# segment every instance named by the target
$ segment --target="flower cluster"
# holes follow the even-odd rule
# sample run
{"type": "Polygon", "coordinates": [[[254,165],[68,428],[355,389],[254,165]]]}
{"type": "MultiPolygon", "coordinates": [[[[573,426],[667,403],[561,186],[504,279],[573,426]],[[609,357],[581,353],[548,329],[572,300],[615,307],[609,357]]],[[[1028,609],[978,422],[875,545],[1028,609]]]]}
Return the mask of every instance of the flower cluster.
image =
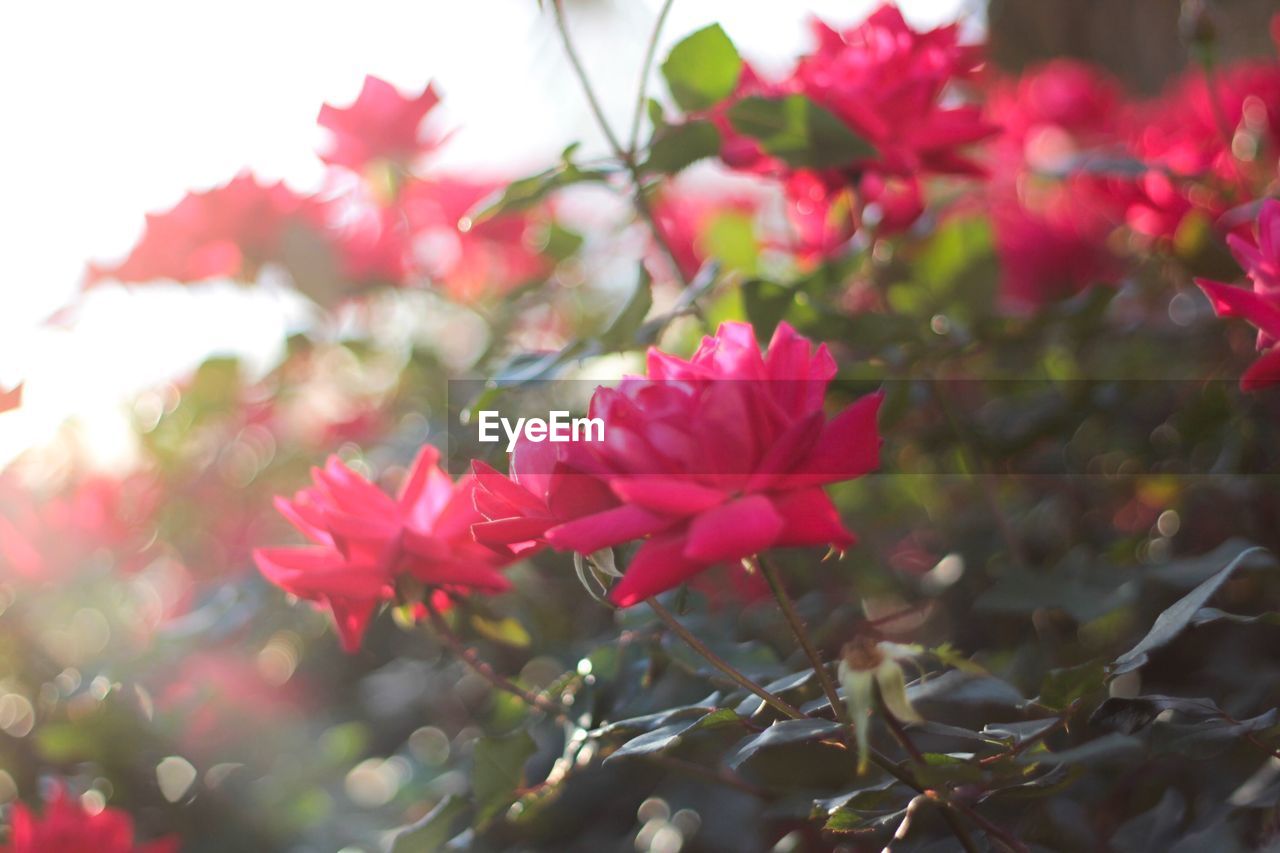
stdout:
{"type": "Polygon", "coordinates": [[[356,101],[345,109],[324,104],[318,120],[331,136],[320,157],[331,168],[326,191],[302,196],[281,183],[264,184],[247,171],[215,189],[189,194],[168,212],[148,215],[143,235],[125,259],[115,264],[92,264],[86,281],[91,286],[108,281],[143,283],[166,279],[187,284],[221,277],[253,282],[268,264],[285,270],[297,288],[320,302],[332,302],[376,285],[406,286],[430,283],[460,300],[476,300],[543,278],[551,267],[539,244],[541,212],[514,213],[473,224],[466,214],[502,186],[502,182],[434,171],[421,177],[416,170],[446,139],[428,125],[441,98],[433,85],[408,98],[384,81],[368,76],[356,101]]]}

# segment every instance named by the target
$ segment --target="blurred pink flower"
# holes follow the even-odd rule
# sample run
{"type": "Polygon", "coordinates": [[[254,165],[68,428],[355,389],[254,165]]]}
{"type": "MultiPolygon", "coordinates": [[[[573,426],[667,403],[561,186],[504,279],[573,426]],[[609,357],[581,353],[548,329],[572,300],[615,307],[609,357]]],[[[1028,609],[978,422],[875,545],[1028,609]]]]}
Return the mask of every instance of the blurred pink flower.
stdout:
{"type": "Polygon", "coordinates": [[[406,574],[426,585],[456,591],[498,592],[510,586],[498,570],[511,556],[478,543],[471,537],[471,524],[483,520],[473,507],[473,480],[469,475],[455,483],[438,467],[438,452],[429,446],[422,449],[395,500],[332,456],[323,468],[313,469],[313,487],[299,491],[292,500],[276,498],[277,509],[315,545],[308,547],[258,548],[253,555],[264,577],[288,592],[330,609],[345,650],[355,652],[378,604],[393,599],[397,578],[406,574]]]}
{"type": "Polygon", "coordinates": [[[279,183],[264,185],[246,171],[224,185],[207,191],[189,193],[171,211],[147,215],[144,233],[123,262],[109,266],[90,265],[87,284],[91,286],[109,280],[131,283],[171,280],[186,284],[223,276],[251,280],[262,265],[283,260],[286,240],[292,228],[317,228],[318,205],[279,183]]]}
{"type": "Polygon", "coordinates": [[[435,149],[442,141],[441,137],[424,135],[421,124],[441,100],[432,82],[417,96],[406,97],[384,80],[367,75],[357,99],[348,107],[322,106],[317,122],[331,133],[329,144],[320,155],[326,163],[361,172],[374,161],[386,160],[407,169],[416,158],[435,149]]]}
{"type": "Polygon", "coordinates": [[[128,814],[118,809],[107,808],[95,813],[88,812],[59,785],[46,802],[43,815],[38,816],[23,802],[14,803],[8,842],[0,846],[0,853],[175,853],[179,847],[177,838],[166,838],[147,843],[135,843],[133,821],[128,814]]]}
{"type": "Polygon", "coordinates": [[[1255,238],[1246,238],[1235,234],[1227,235],[1230,249],[1250,280],[1252,287],[1245,288],[1206,279],[1196,279],[1220,317],[1243,317],[1258,329],[1257,348],[1264,354],[1246,370],[1241,380],[1242,390],[1254,391],[1280,382],[1280,201],[1268,199],[1263,203],[1259,214],[1255,238]]]}
{"type": "Polygon", "coordinates": [[[21,405],[23,389],[23,385],[19,384],[8,391],[0,390],[0,413],[2,413],[16,409],[21,405]]]}

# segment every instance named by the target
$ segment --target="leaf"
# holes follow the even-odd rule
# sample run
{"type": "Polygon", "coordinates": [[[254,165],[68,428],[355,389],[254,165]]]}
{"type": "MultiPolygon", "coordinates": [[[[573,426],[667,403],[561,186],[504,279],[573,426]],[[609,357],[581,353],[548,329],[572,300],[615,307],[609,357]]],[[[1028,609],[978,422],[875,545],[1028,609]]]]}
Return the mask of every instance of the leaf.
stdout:
{"type": "Polygon", "coordinates": [[[1253,555],[1266,552],[1256,546],[1241,552],[1230,563],[1201,583],[1185,596],[1161,613],[1146,636],[1129,651],[1117,658],[1111,668],[1111,676],[1115,676],[1138,669],[1148,661],[1150,653],[1170,643],[1189,625],[1196,614],[1239,567],[1253,555]]]}
{"type": "Polygon", "coordinates": [[[607,180],[609,174],[606,170],[581,169],[571,160],[578,144],[574,143],[562,152],[560,164],[531,176],[514,181],[506,186],[496,198],[482,201],[470,218],[478,224],[504,214],[522,211],[538,204],[555,191],[577,183],[588,182],[601,182],[607,180]]]}
{"type": "Polygon", "coordinates": [[[391,853],[435,853],[443,848],[447,842],[461,832],[466,826],[471,807],[466,800],[452,796],[447,796],[426,815],[416,822],[393,831],[389,846],[391,853]]]}
{"type": "Polygon", "coordinates": [[[929,653],[946,665],[972,675],[986,676],[990,674],[985,668],[971,660],[948,642],[929,649],[929,653]]]}
{"type": "Polygon", "coordinates": [[[1135,697],[1110,697],[1098,706],[1088,720],[1090,725],[1130,734],[1136,733],[1149,725],[1164,711],[1171,710],[1201,718],[1219,716],[1222,712],[1212,700],[1205,698],[1187,698],[1157,695],[1147,695],[1135,697]]]}
{"type": "Polygon", "coordinates": [[[1198,627],[1218,621],[1227,621],[1237,624],[1255,624],[1280,625],[1280,612],[1271,611],[1251,616],[1229,613],[1216,608],[1208,607],[1203,607],[1196,612],[1191,621],[1191,627],[1198,627]]]}
{"type": "Polygon", "coordinates": [[[770,337],[795,299],[795,293],[790,289],[777,283],[756,279],[750,279],[742,283],[741,292],[747,318],[757,331],[757,335],[765,339],[770,337]]]}
{"type": "Polygon", "coordinates": [[[875,150],[829,111],[799,93],[780,98],[771,98],[756,96],[745,98],[732,105],[726,113],[735,130],[757,140],[767,152],[781,159],[789,165],[804,168],[834,168],[848,165],[856,160],[875,155],[875,150]]]}
{"type": "Polygon", "coordinates": [[[620,733],[636,733],[652,731],[677,721],[701,718],[717,710],[715,704],[720,698],[718,691],[700,703],[672,708],[658,712],[637,717],[614,721],[591,732],[591,737],[602,737],[620,733]]]}
{"type": "Polygon", "coordinates": [[[675,723],[655,729],[629,741],[604,760],[608,762],[620,757],[661,753],[673,748],[679,744],[684,737],[694,732],[738,723],[740,719],[734,711],[727,709],[717,709],[692,722],[675,723]]]}
{"type": "Polygon", "coordinates": [[[477,809],[476,822],[481,825],[486,824],[510,806],[523,784],[525,763],[537,747],[527,732],[520,731],[509,735],[498,737],[484,737],[477,741],[474,752],[473,787],[477,809]]]}
{"type": "Polygon", "coordinates": [[[994,723],[985,725],[982,731],[984,735],[1012,742],[1015,746],[1036,738],[1058,725],[1061,720],[1056,717],[1051,718],[1003,723],[994,723]]]}
{"type": "Polygon", "coordinates": [[[708,121],[698,120],[676,125],[665,126],[656,133],[650,145],[648,157],[640,167],[643,172],[657,172],[670,175],[675,174],[698,161],[718,154],[721,146],[721,136],[719,130],[708,121]]]}
{"type": "Polygon", "coordinates": [[[1106,670],[1104,662],[1099,660],[1068,668],[1052,669],[1043,678],[1037,703],[1056,710],[1064,709],[1074,702],[1105,688],[1106,670]]]}
{"type": "Polygon", "coordinates": [[[1050,752],[1046,749],[1033,749],[1020,754],[1014,758],[1015,763],[1026,765],[1042,763],[1060,765],[1091,764],[1111,761],[1131,757],[1142,750],[1142,742],[1136,737],[1119,733],[1112,733],[1080,745],[1057,752],[1050,752]]]}
{"type": "Polygon", "coordinates": [[[630,297],[610,326],[599,337],[600,342],[610,351],[629,349],[638,346],[637,333],[642,328],[644,320],[652,306],[652,294],[651,279],[647,272],[641,269],[638,281],[630,297]]]}
{"type": "Polygon", "coordinates": [[[914,774],[917,783],[924,787],[937,788],[977,783],[983,779],[983,771],[981,767],[969,759],[951,755],[936,753],[925,753],[923,765],[915,767],[914,774]]]}
{"type": "Polygon", "coordinates": [[[472,615],[471,620],[472,627],[480,634],[488,639],[518,648],[527,648],[531,642],[531,637],[523,625],[516,619],[509,617],[500,620],[484,618],[478,615],[472,615]]]}
{"type": "Polygon", "coordinates": [[[1269,730],[1276,726],[1278,714],[1277,710],[1273,708],[1257,716],[1235,722],[1220,718],[1202,720],[1192,723],[1162,723],[1153,730],[1152,749],[1172,751],[1195,759],[1207,759],[1237,745],[1244,736],[1269,730]]]}
{"type": "Polygon", "coordinates": [[[735,90],[742,71],[743,63],[737,49],[719,24],[712,24],[689,35],[674,46],[661,67],[661,71],[674,100],[683,110],[690,111],[705,109],[729,97],[735,90]]]}
{"type": "Polygon", "coordinates": [[[831,720],[811,719],[783,720],[774,723],[763,732],[751,736],[739,743],[734,751],[726,760],[728,766],[735,769],[755,755],[758,751],[786,744],[803,743],[823,739],[839,731],[842,727],[840,723],[831,720]]]}

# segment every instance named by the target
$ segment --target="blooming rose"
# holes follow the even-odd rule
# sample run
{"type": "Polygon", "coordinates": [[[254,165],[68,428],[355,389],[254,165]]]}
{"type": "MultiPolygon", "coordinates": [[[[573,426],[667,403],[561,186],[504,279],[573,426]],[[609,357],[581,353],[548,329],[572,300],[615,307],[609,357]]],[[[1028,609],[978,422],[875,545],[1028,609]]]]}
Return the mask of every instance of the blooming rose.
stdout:
{"type": "Polygon", "coordinates": [[[438,467],[438,451],[424,446],[412,468],[397,499],[392,498],[332,456],[323,468],[313,469],[313,487],[299,491],[292,500],[276,498],[277,509],[314,544],[310,547],[259,548],[253,556],[265,577],[290,593],[330,608],[345,651],[355,651],[378,604],[394,598],[396,579],[405,574],[426,585],[454,591],[498,592],[510,586],[498,569],[510,561],[510,555],[476,543],[471,534],[471,524],[483,520],[473,507],[473,480],[467,476],[455,483],[438,467]]]}
{"type": "Polygon", "coordinates": [[[95,813],[88,812],[59,785],[54,791],[45,805],[43,816],[37,816],[25,803],[15,803],[12,810],[11,825],[8,842],[0,846],[0,853],[136,853],[175,853],[178,849],[178,839],[168,838],[146,843],[135,843],[132,817],[119,809],[107,808],[95,813]]]}
{"type": "Polygon", "coordinates": [[[421,94],[407,98],[387,82],[372,76],[367,76],[358,97],[349,107],[341,108],[326,104],[319,110],[318,123],[332,133],[329,145],[320,155],[324,162],[360,173],[377,160],[389,161],[406,169],[419,156],[435,149],[442,141],[441,137],[424,135],[422,129],[423,121],[441,100],[433,84],[428,84],[421,94]]]}
{"type": "Polygon", "coordinates": [[[627,607],[686,581],[714,565],[737,562],[772,547],[827,545],[843,548],[855,541],[822,488],[827,483],[856,478],[877,467],[880,441],[875,422],[881,394],[866,396],[831,419],[822,410],[826,388],[837,368],[825,345],[815,348],[784,322],[762,355],[749,324],[725,323],[688,361],[651,349],[647,377],[625,378],[617,389],[598,389],[591,402],[591,416],[604,419],[604,442],[561,444],[553,451],[518,445],[513,461],[513,479],[505,480],[482,466],[476,505],[491,522],[475,527],[481,541],[541,543],[586,554],[636,539],[645,540],[610,598],[627,607]]]}
{"type": "Polygon", "coordinates": [[[1231,233],[1227,238],[1230,249],[1252,284],[1252,288],[1243,288],[1220,282],[1203,279],[1195,280],[1209,298],[1219,317],[1243,317],[1259,329],[1257,347],[1264,354],[1246,370],[1241,380],[1242,390],[1253,391],[1280,382],[1280,300],[1280,201],[1268,200],[1263,203],[1258,219],[1256,240],[1231,233]]]}

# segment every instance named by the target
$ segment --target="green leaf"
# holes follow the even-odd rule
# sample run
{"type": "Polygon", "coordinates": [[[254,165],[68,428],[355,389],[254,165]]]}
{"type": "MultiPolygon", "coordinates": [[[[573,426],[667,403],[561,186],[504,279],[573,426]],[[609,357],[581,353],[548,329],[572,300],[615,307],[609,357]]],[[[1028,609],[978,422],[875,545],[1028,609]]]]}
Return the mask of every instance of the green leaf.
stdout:
{"type": "Polygon", "coordinates": [[[506,186],[495,199],[483,203],[471,218],[477,224],[507,213],[518,212],[537,205],[555,191],[577,183],[593,181],[600,182],[608,179],[608,172],[603,170],[581,169],[571,159],[577,147],[576,143],[566,148],[562,155],[562,161],[559,165],[528,177],[514,181],[506,186]]]}
{"type": "Polygon", "coordinates": [[[443,848],[448,841],[465,829],[471,807],[464,799],[448,796],[419,821],[394,831],[390,843],[391,853],[435,853],[443,848]]]}
{"type": "Polygon", "coordinates": [[[518,648],[527,648],[531,642],[531,637],[523,625],[516,619],[509,617],[500,620],[484,618],[474,614],[471,618],[472,627],[481,635],[491,640],[518,648]]]}
{"type": "Polygon", "coordinates": [[[831,112],[802,95],[794,94],[782,98],[750,97],[733,104],[728,111],[729,120],[738,131],[759,141],[765,150],[790,165],[805,168],[829,168],[845,166],[858,159],[875,155],[875,149],[851,130],[831,112]]]}
{"type": "Polygon", "coordinates": [[[1113,676],[1136,670],[1148,661],[1150,653],[1172,642],[1192,621],[1196,615],[1239,567],[1251,557],[1265,551],[1260,548],[1250,548],[1236,556],[1232,561],[1161,613],[1146,636],[1135,646],[1116,660],[1110,670],[1113,676]]]}
{"type": "Polygon", "coordinates": [[[526,731],[521,731],[501,737],[484,737],[476,742],[474,754],[473,787],[477,808],[477,823],[484,825],[504,811],[516,798],[518,790],[523,786],[524,764],[536,749],[536,745],[526,731]]]}
{"type": "Polygon", "coordinates": [[[785,316],[796,295],[791,289],[776,283],[752,278],[741,285],[742,298],[747,317],[759,336],[767,340],[785,316]]]}
{"type": "Polygon", "coordinates": [[[799,719],[777,721],[763,732],[751,736],[742,741],[728,758],[726,764],[732,768],[737,768],[761,750],[788,744],[805,743],[823,739],[841,730],[841,724],[835,721],[819,719],[799,719]]]}
{"type": "Polygon", "coordinates": [[[691,722],[679,722],[657,728],[629,741],[604,760],[608,762],[621,757],[662,753],[675,747],[681,743],[683,738],[697,731],[712,729],[739,723],[740,719],[736,713],[729,709],[717,709],[691,722]]]}
{"type": "Polygon", "coordinates": [[[1073,702],[1101,690],[1105,687],[1105,664],[1101,661],[1093,661],[1073,667],[1050,670],[1043,679],[1037,703],[1058,710],[1064,709],[1073,702]]]}
{"type": "Polygon", "coordinates": [[[1136,737],[1119,733],[1113,733],[1059,752],[1050,752],[1046,749],[1033,749],[1015,756],[1014,763],[1028,765],[1041,763],[1060,765],[1088,764],[1103,763],[1121,759],[1130,759],[1142,750],[1142,742],[1136,737]]]}
{"type": "Polygon", "coordinates": [[[691,34],[674,46],[661,68],[662,74],[675,101],[683,110],[690,111],[705,109],[723,100],[733,93],[740,77],[743,64],[736,48],[719,24],[713,24],[691,34]]]}
{"type": "Polygon", "coordinates": [[[649,149],[648,157],[641,167],[642,171],[674,174],[699,160],[717,155],[721,145],[720,131],[708,121],[693,121],[682,124],[665,126],[656,133],[649,149]]]}
{"type": "Polygon", "coordinates": [[[600,342],[610,351],[630,349],[640,345],[636,337],[652,305],[651,277],[642,268],[635,289],[618,315],[604,332],[599,337],[600,342]]]}

